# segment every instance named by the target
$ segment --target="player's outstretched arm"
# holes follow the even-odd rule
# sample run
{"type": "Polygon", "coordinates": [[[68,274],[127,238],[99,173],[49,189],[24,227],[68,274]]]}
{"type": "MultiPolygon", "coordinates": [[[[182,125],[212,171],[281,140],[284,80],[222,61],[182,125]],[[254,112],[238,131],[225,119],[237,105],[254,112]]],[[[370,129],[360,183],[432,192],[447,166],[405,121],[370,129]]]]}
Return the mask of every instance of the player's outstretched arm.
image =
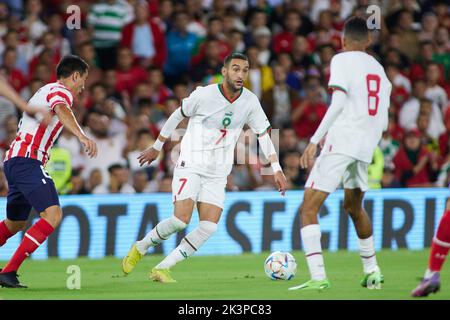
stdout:
{"type": "Polygon", "coordinates": [[[271,166],[274,172],[274,177],[276,184],[277,182],[278,190],[284,197],[287,187],[287,181],[285,176],[279,163],[278,157],[274,146],[269,134],[266,131],[266,133],[258,137],[258,140],[262,151],[271,164],[271,166]]]}
{"type": "Polygon", "coordinates": [[[164,144],[167,139],[185,117],[182,112],[180,107],[173,112],[166,122],[161,130],[160,134],[154,144],[150,146],[139,155],[138,159],[141,167],[145,164],[149,164],[155,160],[158,156],[164,144]]]}
{"type": "Polygon", "coordinates": [[[310,140],[310,143],[309,143],[300,159],[300,163],[302,168],[304,169],[311,165],[312,161],[316,154],[317,149],[317,145],[321,140],[327,133],[329,129],[340,114],[343,110],[347,97],[346,93],[339,90],[334,90],[331,103],[325,115],[315,133],[310,140]]]}
{"type": "Polygon", "coordinates": [[[0,76],[0,96],[3,96],[9,100],[21,110],[32,116],[39,116],[38,120],[47,124],[51,121],[51,113],[43,111],[36,107],[29,106],[17,93],[9,84],[6,79],[0,76]]]}
{"type": "Polygon", "coordinates": [[[92,140],[88,138],[82,129],[79,125],[73,113],[69,107],[65,104],[61,103],[62,104],[58,104],[53,108],[60,121],[71,133],[75,135],[85,148],[85,152],[87,152],[90,158],[97,157],[97,147],[96,143],[92,140]]]}

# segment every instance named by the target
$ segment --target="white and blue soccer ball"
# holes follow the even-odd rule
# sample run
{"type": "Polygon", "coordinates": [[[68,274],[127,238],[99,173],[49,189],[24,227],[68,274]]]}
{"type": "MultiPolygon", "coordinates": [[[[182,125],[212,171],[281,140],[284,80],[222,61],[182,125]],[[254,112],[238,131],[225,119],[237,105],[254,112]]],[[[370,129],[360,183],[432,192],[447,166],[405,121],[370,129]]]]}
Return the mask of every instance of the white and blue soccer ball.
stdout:
{"type": "Polygon", "coordinates": [[[265,273],[270,279],[275,280],[291,280],[295,276],[297,269],[297,264],[295,258],[291,254],[287,252],[276,251],[271,253],[265,261],[264,266],[265,273]]]}

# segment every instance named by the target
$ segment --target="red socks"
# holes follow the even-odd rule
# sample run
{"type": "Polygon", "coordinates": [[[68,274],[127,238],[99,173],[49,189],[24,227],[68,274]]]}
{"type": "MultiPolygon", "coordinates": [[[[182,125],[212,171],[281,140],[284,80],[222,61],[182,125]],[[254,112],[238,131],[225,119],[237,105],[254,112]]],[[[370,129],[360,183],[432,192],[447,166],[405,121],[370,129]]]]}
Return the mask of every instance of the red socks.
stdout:
{"type": "Polygon", "coordinates": [[[55,229],[44,219],[40,219],[29,229],[27,231],[19,246],[13,256],[1,272],[4,273],[13,271],[17,271],[24,260],[38,248],[47,238],[55,229]]]}
{"type": "Polygon", "coordinates": [[[429,260],[429,270],[433,272],[439,272],[441,269],[450,248],[450,209],[444,213],[441,219],[435,236],[432,245],[429,260]]]}
{"type": "Polygon", "coordinates": [[[9,230],[6,225],[4,220],[0,222],[0,247],[4,245],[9,238],[13,236],[13,235],[9,230]]]}

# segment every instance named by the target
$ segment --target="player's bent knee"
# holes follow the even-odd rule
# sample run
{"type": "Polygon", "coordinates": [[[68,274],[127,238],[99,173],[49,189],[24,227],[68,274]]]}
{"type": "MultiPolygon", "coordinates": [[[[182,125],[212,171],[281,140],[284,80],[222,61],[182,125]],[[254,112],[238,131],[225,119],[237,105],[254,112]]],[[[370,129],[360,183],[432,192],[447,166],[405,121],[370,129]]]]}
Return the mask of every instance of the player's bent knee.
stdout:
{"type": "Polygon", "coordinates": [[[16,234],[17,232],[22,231],[25,229],[27,221],[13,221],[8,219],[7,218],[5,222],[8,229],[12,234],[16,234]]]}
{"type": "Polygon", "coordinates": [[[171,218],[171,222],[173,226],[176,231],[180,231],[186,228],[188,224],[189,223],[185,223],[185,222],[174,215],[171,218]]]}

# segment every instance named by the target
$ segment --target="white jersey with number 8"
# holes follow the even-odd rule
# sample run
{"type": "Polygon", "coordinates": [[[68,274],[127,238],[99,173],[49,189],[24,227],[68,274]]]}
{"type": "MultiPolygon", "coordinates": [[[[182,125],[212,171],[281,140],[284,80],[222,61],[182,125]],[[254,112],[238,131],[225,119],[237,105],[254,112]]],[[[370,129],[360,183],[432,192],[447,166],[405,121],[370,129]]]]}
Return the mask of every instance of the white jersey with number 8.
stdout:
{"type": "Polygon", "coordinates": [[[390,95],[392,86],[385,73],[383,66],[373,56],[361,51],[350,51],[337,54],[332,58],[331,65],[329,87],[335,90],[344,91],[347,95],[347,101],[342,112],[334,122],[328,131],[324,151],[347,155],[364,162],[371,163],[374,151],[380,140],[383,132],[387,129],[388,121],[388,110],[390,103],[390,95]]]}

